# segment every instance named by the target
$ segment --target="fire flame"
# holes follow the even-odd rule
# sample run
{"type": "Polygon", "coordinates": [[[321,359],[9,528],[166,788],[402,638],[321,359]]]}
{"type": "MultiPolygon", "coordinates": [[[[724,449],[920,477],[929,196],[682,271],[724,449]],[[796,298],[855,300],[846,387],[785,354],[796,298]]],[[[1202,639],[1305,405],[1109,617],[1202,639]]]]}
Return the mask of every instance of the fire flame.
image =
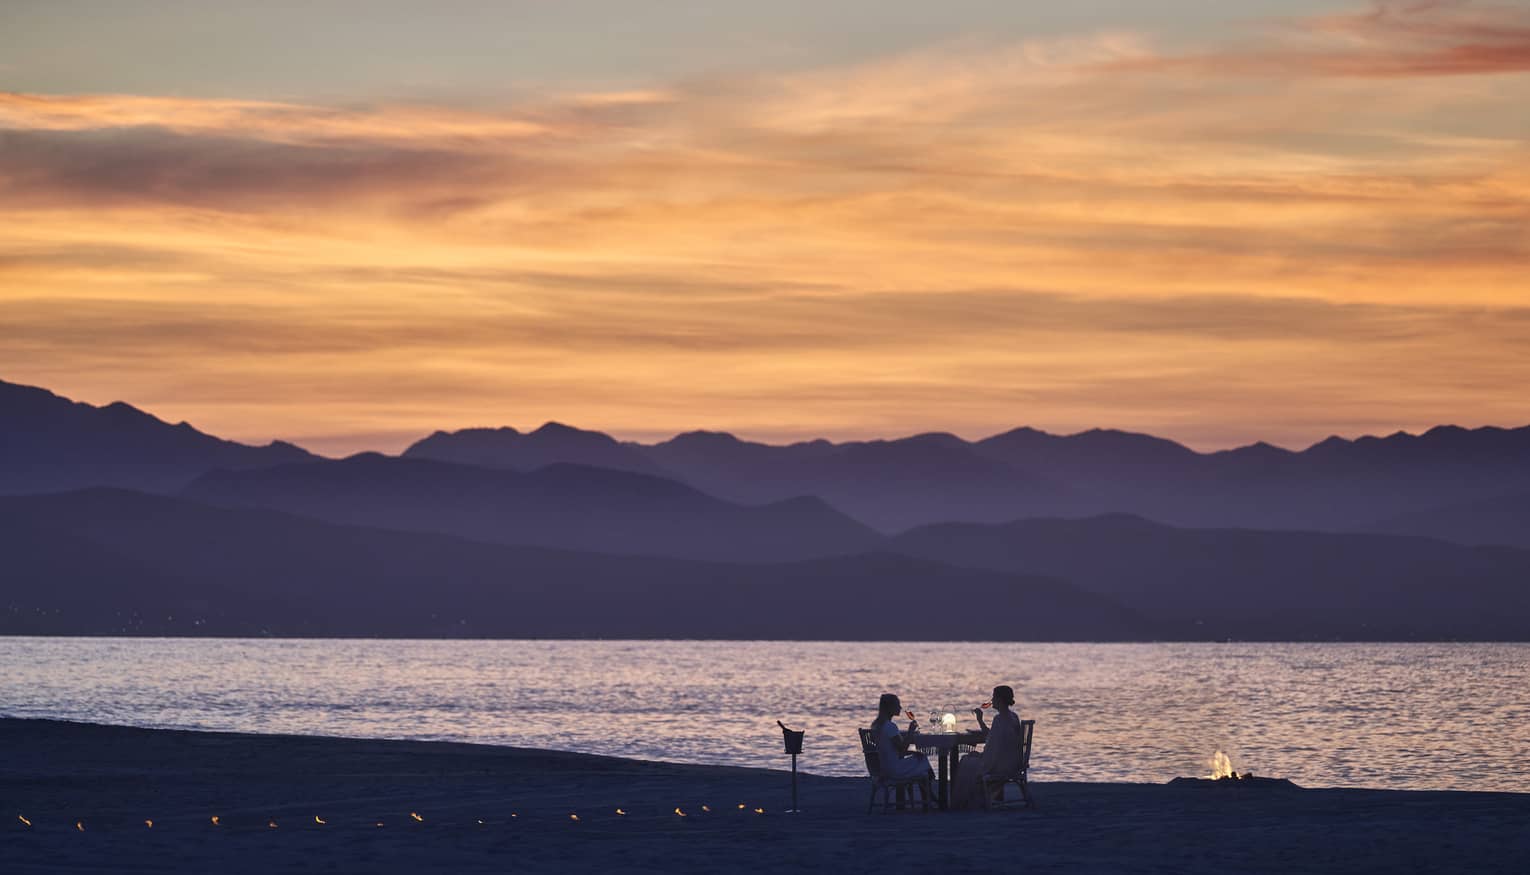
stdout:
{"type": "Polygon", "coordinates": [[[1211,774],[1206,777],[1213,779],[1236,778],[1236,772],[1229,756],[1223,751],[1217,750],[1210,760],[1211,774]]]}

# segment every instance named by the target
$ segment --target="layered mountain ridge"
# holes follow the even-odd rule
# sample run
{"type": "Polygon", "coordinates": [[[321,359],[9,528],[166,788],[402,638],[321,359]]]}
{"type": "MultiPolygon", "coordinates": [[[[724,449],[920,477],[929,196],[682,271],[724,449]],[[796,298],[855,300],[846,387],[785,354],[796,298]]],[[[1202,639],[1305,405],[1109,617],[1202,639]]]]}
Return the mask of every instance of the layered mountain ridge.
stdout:
{"type": "Polygon", "coordinates": [[[39,389],[0,383],[0,538],[6,573],[0,587],[0,633],[781,637],[1076,640],[1207,639],[1530,640],[1530,552],[1530,473],[1530,429],[1436,427],[1422,434],[1325,440],[1299,452],[1262,444],[1206,454],[1154,436],[1102,429],[1064,436],[1021,427],[977,442],[938,432],[891,440],[762,444],[718,432],[690,432],[650,445],[552,422],[530,432],[503,428],[434,433],[400,454],[326,459],[284,442],[255,447],[227,441],[118,403],[94,408],[39,389]]]}

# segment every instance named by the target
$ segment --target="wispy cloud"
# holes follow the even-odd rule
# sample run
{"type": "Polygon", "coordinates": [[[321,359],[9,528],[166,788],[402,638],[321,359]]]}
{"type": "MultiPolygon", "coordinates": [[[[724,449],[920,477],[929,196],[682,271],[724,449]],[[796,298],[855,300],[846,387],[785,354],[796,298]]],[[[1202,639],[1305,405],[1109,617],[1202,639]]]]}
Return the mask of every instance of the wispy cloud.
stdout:
{"type": "Polygon", "coordinates": [[[1143,54],[1136,57],[1106,60],[1101,66],[1118,71],[1161,72],[1214,75],[1298,76],[1384,78],[1509,74],[1530,72],[1530,9],[1520,6],[1453,0],[1378,0],[1369,11],[1314,17],[1272,28],[1261,40],[1247,46],[1181,54],[1143,54]]]}
{"type": "Polygon", "coordinates": [[[1459,45],[1517,46],[1525,26],[1515,9],[1475,4],[1420,3],[1283,23],[1252,45],[1157,53],[1147,35],[1107,32],[1048,42],[946,44],[844,68],[689,79],[652,89],[540,95],[494,105],[326,105],[102,95],[0,95],[0,376],[38,381],[100,401],[124,396],[236,436],[390,434],[444,426],[556,418],[643,434],[703,425],[789,435],[953,428],[975,434],[1025,421],[1062,428],[1098,424],[1164,428],[1193,441],[1270,435],[1270,420],[1327,431],[1393,410],[1398,424],[1521,418],[1511,387],[1529,378],[1510,350],[1524,334],[1530,237],[1530,133],[1519,110],[1530,98],[1530,77],[1464,77],[1413,62],[1459,45]],[[1347,72],[1412,58],[1407,89],[1388,74],[1347,72]],[[1197,73],[1144,77],[1143,69],[1197,73]]]}

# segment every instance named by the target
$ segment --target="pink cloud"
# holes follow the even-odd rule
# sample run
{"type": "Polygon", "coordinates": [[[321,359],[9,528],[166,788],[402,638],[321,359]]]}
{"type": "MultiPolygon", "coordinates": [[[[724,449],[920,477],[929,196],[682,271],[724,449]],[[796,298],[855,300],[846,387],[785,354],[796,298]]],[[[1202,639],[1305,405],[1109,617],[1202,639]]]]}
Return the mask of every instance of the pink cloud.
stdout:
{"type": "Polygon", "coordinates": [[[1296,21],[1273,32],[1257,45],[1175,55],[1150,55],[1099,64],[1094,69],[1128,72],[1155,72],[1227,75],[1387,78],[1530,73],[1530,10],[1494,4],[1476,4],[1462,0],[1427,0],[1409,3],[1381,1],[1367,12],[1322,16],[1296,21]]]}

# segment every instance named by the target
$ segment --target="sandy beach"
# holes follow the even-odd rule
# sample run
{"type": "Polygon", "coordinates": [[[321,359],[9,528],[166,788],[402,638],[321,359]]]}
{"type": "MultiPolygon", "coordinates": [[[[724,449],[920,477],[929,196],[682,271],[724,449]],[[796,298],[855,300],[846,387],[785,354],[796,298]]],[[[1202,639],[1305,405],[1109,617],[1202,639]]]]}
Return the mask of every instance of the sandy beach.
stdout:
{"type": "Polygon", "coordinates": [[[0,721],[0,853],[7,873],[76,871],[329,872],[629,871],[633,872],[959,870],[997,865],[1035,872],[1523,872],[1530,857],[1530,794],[1119,784],[1037,783],[1037,811],[865,815],[865,780],[804,776],[800,785],[803,815],[786,815],[789,782],[785,772],[646,762],[536,750],[446,743],[360,740],[151,730],[8,718],[0,721]]]}

